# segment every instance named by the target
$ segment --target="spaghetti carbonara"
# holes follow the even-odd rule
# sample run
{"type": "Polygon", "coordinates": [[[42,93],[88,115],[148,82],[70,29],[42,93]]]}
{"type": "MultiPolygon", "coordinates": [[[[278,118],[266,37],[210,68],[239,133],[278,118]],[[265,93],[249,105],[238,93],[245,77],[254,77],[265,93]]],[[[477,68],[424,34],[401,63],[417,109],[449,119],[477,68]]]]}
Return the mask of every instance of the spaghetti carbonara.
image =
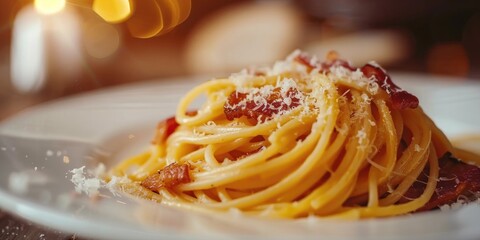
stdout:
{"type": "Polygon", "coordinates": [[[369,63],[359,68],[353,67],[347,62],[339,59],[335,53],[330,53],[325,61],[320,61],[297,50],[285,60],[275,63],[272,67],[246,69],[227,78],[213,79],[194,88],[180,100],[175,117],[160,122],[149,150],[121,163],[112,170],[112,175],[129,177],[133,182],[122,187],[127,192],[163,203],[193,209],[224,211],[236,209],[248,214],[279,218],[298,218],[308,216],[358,218],[391,216],[414,212],[426,207],[434,199],[442,199],[435,191],[441,179],[441,159],[453,156],[470,161],[468,166],[478,170],[479,157],[453,147],[444,135],[423,112],[416,97],[395,85],[389,75],[376,63],[369,63]],[[191,104],[202,99],[203,104],[199,109],[192,109],[191,104]]]}

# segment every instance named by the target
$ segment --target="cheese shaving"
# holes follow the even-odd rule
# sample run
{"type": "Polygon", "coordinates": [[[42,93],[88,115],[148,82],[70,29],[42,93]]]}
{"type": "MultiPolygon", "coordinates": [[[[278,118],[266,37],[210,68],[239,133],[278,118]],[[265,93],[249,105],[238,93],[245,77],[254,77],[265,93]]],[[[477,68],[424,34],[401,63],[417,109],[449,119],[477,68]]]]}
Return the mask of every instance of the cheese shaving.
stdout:
{"type": "Polygon", "coordinates": [[[91,170],[85,170],[85,166],[73,169],[69,171],[72,175],[70,180],[75,186],[75,191],[78,193],[84,193],[90,197],[94,197],[99,196],[100,190],[104,188],[110,191],[113,195],[117,195],[116,187],[118,183],[125,182],[125,179],[112,176],[110,181],[108,183],[101,178],[105,175],[105,168],[104,164],[100,163],[97,167],[91,170]]]}

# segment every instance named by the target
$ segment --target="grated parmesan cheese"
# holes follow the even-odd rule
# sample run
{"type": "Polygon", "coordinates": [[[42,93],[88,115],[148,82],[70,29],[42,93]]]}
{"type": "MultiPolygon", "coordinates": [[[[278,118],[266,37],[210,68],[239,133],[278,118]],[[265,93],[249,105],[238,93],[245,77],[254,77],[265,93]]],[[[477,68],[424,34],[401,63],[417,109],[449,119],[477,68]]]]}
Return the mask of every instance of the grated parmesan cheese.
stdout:
{"type": "Polygon", "coordinates": [[[362,87],[367,81],[367,80],[364,75],[362,71],[359,69],[354,70],[356,71],[351,72],[350,77],[353,81],[359,82],[361,85],[362,87]]]}
{"type": "Polygon", "coordinates": [[[74,183],[75,187],[75,191],[78,193],[85,193],[89,196],[91,197],[95,196],[99,194],[99,190],[101,186],[102,182],[103,181],[99,179],[96,177],[87,178],[85,171],[85,166],[82,166],[82,167],[71,170],[70,173],[72,173],[71,182],[74,183]]]}
{"type": "Polygon", "coordinates": [[[380,87],[376,81],[375,77],[373,76],[369,78],[367,82],[368,82],[367,89],[368,92],[373,95],[377,94],[380,87]]]}
{"type": "Polygon", "coordinates": [[[249,78],[253,77],[253,75],[249,73],[250,72],[246,69],[242,69],[241,71],[236,73],[233,73],[229,76],[229,80],[233,82],[235,85],[238,92],[244,92],[245,83],[249,78]]]}
{"type": "Polygon", "coordinates": [[[367,95],[368,94],[362,93],[360,97],[361,97],[363,105],[364,104],[370,104],[371,98],[367,95]]]}
{"type": "Polygon", "coordinates": [[[367,135],[364,129],[362,129],[358,131],[356,136],[358,139],[358,144],[362,144],[367,137],[367,135]]]}
{"type": "Polygon", "coordinates": [[[334,77],[333,78],[332,80],[342,79],[345,80],[351,81],[351,71],[348,69],[342,66],[334,66],[330,67],[330,76],[334,77]]]}
{"type": "Polygon", "coordinates": [[[71,181],[75,186],[75,191],[78,193],[84,193],[91,197],[95,197],[99,195],[100,189],[104,188],[108,190],[115,196],[117,196],[116,186],[121,183],[126,183],[127,179],[124,177],[120,177],[112,176],[110,181],[107,183],[100,178],[105,175],[105,165],[101,162],[97,167],[91,170],[85,171],[85,166],[78,168],[73,169],[68,172],[72,173],[71,181]]]}
{"type": "MultiPolygon", "coordinates": [[[[238,108],[243,109],[247,108],[247,103],[253,101],[254,105],[253,111],[261,110],[262,111],[266,109],[280,110],[286,106],[291,106],[294,100],[291,98],[295,98],[295,100],[299,105],[303,105],[305,98],[304,94],[300,91],[296,81],[291,78],[278,78],[275,85],[266,85],[259,88],[255,87],[248,88],[244,87],[242,89],[246,95],[244,99],[233,105],[227,102],[229,108],[235,109],[238,108]],[[269,103],[267,99],[269,99],[274,93],[280,89],[281,98],[269,103]],[[295,90],[295,95],[288,92],[293,90],[295,90]],[[284,105],[278,103],[283,100],[284,105]],[[277,103],[276,106],[273,104],[277,103]]],[[[273,117],[284,114],[290,110],[290,108],[285,109],[287,110],[277,112],[273,117]]],[[[258,121],[262,121],[259,117],[258,121]]],[[[240,92],[237,88],[237,93],[240,92]]],[[[195,135],[195,128],[194,133],[195,135]]]]}
{"type": "Polygon", "coordinates": [[[417,144],[414,145],[414,150],[415,152],[419,152],[423,150],[423,148],[422,148],[417,144]]]}
{"type": "Polygon", "coordinates": [[[285,72],[294,71],[306,74],[307,72],[307,68],[305,65],[301,64],[294,64],[294,60],[299,54],[300,56],[300,52],[295,52],[290,55],[289,55],[285,61],[276,61],[273,66],[272,68],[267,69],[267,75],[268,75],[272,76],[281,74],[285,72]]]}

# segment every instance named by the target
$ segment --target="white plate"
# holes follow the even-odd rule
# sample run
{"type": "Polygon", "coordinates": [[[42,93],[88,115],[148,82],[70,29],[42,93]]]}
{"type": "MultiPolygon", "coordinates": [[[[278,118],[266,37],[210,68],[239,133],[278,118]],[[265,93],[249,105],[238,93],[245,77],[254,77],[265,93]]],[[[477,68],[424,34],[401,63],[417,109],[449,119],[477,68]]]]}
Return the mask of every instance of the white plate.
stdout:
{"type": "MultiPolygon", "coordinates": [[[[132,155],[146,148],[157,121],[172,115],[181,96],[193,86],[203,80],[197,79],[174,79],[123,86],[89,93],[37,106],[21,113],[0,124],[0,207],[37,223],[86,237],[108,239],[207,239],[227,237],[231,239],[243,239],[247,237],[259,239],[271,238],[340,239],[480,239],[480,206],[472,204],[458,210],[446,212],[436,211],[392,218],[355,221],[341,221],[310,219],[287,221],[248,218],[235,213],[206,215],[128,198],[113,196],[108,192],[104,192],[105,197],[98,201],[93,201],[85,196],[76,196],[72,194],[74,187],[70,180],[69,170],[85,165],[92,167],[97,161],[103,161],[108,166],[127,156],[132,155]],[[24,184],[28,189],[10,188],[9,184],[22,182],[25,174],[35,181],[24,184]],[[63,161],[68,157],[69,163],[63,161]]],[[[401,86],[417,95],[423,108],[449,136],[453,137],[465,134],[480,133],[480,114],[478,110],[480,103],[480,83],[457,79],[447,79],[405,74],[394,74],[393,79],[401,86]]],[[[479,147],[478,142],[469,146],[479,147]]]]}

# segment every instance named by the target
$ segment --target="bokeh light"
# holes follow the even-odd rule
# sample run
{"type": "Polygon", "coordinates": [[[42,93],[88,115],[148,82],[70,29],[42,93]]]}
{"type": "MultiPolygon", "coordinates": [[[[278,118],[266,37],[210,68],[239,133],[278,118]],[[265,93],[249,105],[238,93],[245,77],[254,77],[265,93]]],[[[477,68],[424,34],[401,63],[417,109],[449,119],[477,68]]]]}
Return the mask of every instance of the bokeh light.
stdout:
{"type": "Polygon", "coordinates": [[[20,11],[14,23],[12,38],[11,59],[11,78],[12,84],[17,91],[23,93],[27,93],[36,92],[40,90],[44,87],[46,79],[46,52],[44,38],[44,27],[37,12],[38,8],[27,7],[20,11]]]}
{"type": "Polygon", "coordinates": [[[39,94],[43,92],[54,92],[61,93],[64,89],[70,79],[74,79],[78,75],[81,66],[82,52],[79,42],[81,37],[79,21],[74,11],[69,8],[55,14],[44,14],[39,12],[37,8],[31,5],[28,5],[20,11],[15,19],[13,26],[11,53],[11,82],[15,91],[24,94],[39,94]]]}
{"type": "Polygon", "coordinates": [[[117,29],[113,26],[109,24],[100,22],[91,22],[86,28],[84,35],[84,44],[86,52],[91,56],[95,58],[100,59],[108,57],[115,53],[119,49],[120,43],[120,35],[117,29]]]}
{"type": "Polygon", "coordinates": [[[43,14],[52,14],[57,13],[64,9],[66,4],[66,1],[64,0],[35,0],[34,3],[35,7],[37,11],[43,14]]]}
{"type": "Polygon", "coordinates": [[[186,20],[190,13],[191,9],[191,0],[93,0],[92,10],[96,13],[105,21],[109,23],[126,23],[128,29],[133,36],[139,38],[149,38],[163,34],[168,32],[186,20]]]}
{"type": "Polygon", "coordinates": [[[131,0],[133,7],[134,14],[126,21],[129,30],[132,36],[139,38],[149,38],[163,34],[168,32],[186,20],[191,10],[191,0],[131,0]]]}
{"type": "Polygon", "coordinates": [[[129,18],[132,13],[132,9],[131,4],[129,0],[94,0],[92,7],[94,11],[106,21],[112,23],[116,23],[121,22],[129,18]]]}
{"type": "Polygon", "coordinates": [[[149,38],[159,34],[164,27],[164,22],[162,17],[162,13],[160,8],[155,0],[140,0],[135,2],[135,14],[127,22],[127,26],[130,32],[134,37],[143,38],[149,38]]]}

